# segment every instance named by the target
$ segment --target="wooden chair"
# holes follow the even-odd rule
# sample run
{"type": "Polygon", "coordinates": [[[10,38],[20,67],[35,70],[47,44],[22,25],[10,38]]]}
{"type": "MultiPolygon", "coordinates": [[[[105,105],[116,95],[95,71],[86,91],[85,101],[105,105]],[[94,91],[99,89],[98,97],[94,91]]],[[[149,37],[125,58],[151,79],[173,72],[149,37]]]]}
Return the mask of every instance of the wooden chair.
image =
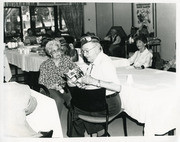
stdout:
{"type": "Polygon", "coordinates": [[[47,96],[50,97],[50,93],[47,87],[42,84],[37,84],[33,86],[33,88],[34,90],[39,92],[42,93],[47,96]],[[35,88],[36,89],[34,89],[34,88],[35,88]]]}
{"type": "MultiPolygon", "coordinates": [[[[110,134],[108,132],[108,125],[116,119],[118,118],[122,118],[123,122],[124,137],[125,136],[127,136],[127,129],[126,122],[126,118],[124,114],[123,110],[120,111],[115,115],[109,117],[107,114],[106,117],[96,117],[84,115],[78,115],[79,118],[85,121],[93,123],[105,123],[105,132],[104,136],[110,136],[110,134]]],[[[92,137],[92,134],[91,135],[92,137]]]]}
{"type": "MultiPolygon", "coordinates": [[[[111,122],[117,118],[122,117],[123,119],[123,121],[124,135],[127,136],[126,124],[126,120],[122,112],[122,110],[120,111],[116,114],[112,116],[109,116],[109,112],[107,103],[106,102],[106,97],[105,93],[106,89],[104,88],[99,89],[91,90],[80,89],[76,87],[69,88],[70,91],[72,96],[71,105],[72,106],[70,110],[68,112],[68,117],[71,124],[67,126],[70,131],[69,130],[68,136],[71,136],[71,125],[73,122],[72,117],[73,119],[74,111],[74,107],[76,107],[89,112],[96,112],[105,111],[106,113],[106,115],[101,117],[84,115],[83,114],[79,114],[78,117],[83,120],[92,123],[103,123],[105,132],[103,136],[110,136],[110,134],[108,132],[108,126],[111,122]]],[[[92,134],[89,135],[92,136],[92,134]]]]}

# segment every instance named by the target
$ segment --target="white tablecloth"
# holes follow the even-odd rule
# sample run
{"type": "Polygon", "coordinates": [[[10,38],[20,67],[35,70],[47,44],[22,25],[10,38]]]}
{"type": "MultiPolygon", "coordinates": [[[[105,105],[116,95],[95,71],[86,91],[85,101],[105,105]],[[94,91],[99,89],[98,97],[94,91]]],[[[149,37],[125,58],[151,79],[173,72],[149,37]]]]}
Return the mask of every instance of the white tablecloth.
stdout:
{"type": "Polygon", "coordinates": [[[7,57],[9,63],[14,65],[22,69],[22,71],[28,71],[26,72],[33,71],[39,71],[39,66],[40,68],[41,63],[47,59],[49,58],[46,56],[41,56],[37,53],[30,52],[29,54],[20,54],[17,49],[12,49],[14,50],[5,50],[5,53],[7,57]]]}
{"type": "Polygon", "coordinates": [[[125,58],[112,57],[111,55],[111,60],[112,60],[114,65],[116,68],[119,67],[125,67],[130,65],[129,61],[125,58]]]}
{"type": "MultiPolygon", "coordinates": [[[[30,54],[20,54],[17,49],[12,49],[14,50],[5,50],[5,53],[7,57],[9,63],[14,65],[22,69],[24,71],[28,71],[26,72],[33,71],[39,71],[39,68],[42,62],[48,59],[48,57],[46,56],[39,56],[38,53],[34,53],[30,52],[30,54]]],[[[129,66],[129,64],[128,60],[124,58],[112,57],[111,58],[115,67],[129,66]]],[[[86,71],[87,66],[88,65],[84,63],[81,57],[79,57],[79,61],[75,63],[79,66],[80,66],[83,71],[86,71]]],[[[79,49],[78,52],[80,52],[79,49]]]]}
{"type": "Polygon", "coordinates": [[[177,92],[176,83],[176,73],[151,69],[138,70],[133,68],[134,67],[118,67],[117,70],[118,76],[120,81],[123,86],[120,95],[122,102],[122,106],[127,114],[141,123],[145,123],[145,136],[151,136],[155,134],[163,134],[167,132],[172,129],[177,128],[178,116],[180,113],[178,109],[179,99],[177,92]],[[132,76],[131,84],[127,84],[127,77],[128,75],[132,76]]]}
{"type": "Polygon", "coordinates": [[[53,137],[63,138],[62,128],[61,126],[60,119],[58,113],[58,112],[55,101],[52,99],[33,90],[31,90],[31,95],[35,97],[37,101],[38,104],[34,112],[27,116],[27,120],[29,124],[33,129],[34,130],[38,132],[39,131],[48,131],[53,130],[53,137]]]}

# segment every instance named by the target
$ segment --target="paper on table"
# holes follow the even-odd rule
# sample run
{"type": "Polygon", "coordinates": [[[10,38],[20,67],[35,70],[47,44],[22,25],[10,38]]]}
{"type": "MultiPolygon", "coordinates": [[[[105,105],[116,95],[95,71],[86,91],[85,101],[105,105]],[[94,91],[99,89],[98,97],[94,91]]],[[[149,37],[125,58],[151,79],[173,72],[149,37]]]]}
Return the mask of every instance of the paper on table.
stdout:
{"type": "Polygon", "coordinates": [[[134,81],[133,82],[133,78],[132,74],[128,74],[127,77],[126,83],[129,85],[132,85],[134,81]]]}

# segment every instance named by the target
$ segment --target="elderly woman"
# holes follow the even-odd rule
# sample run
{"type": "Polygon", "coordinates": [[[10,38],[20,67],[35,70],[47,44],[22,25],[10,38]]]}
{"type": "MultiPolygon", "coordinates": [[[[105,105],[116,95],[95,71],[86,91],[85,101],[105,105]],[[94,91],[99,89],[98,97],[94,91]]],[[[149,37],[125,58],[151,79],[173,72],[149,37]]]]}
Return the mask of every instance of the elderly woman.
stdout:
{"type": "Polygon", "coordinates": [[[64,89],[66,82],[65,77],[65,73],[66,73],[75,68],[78,68],[76,64],[71,60],[69,56],[65,55],[64,52],[63,52],[67,45],[65,42],[61,42],[58,40],[52,40],[48,42],[45,47],[45,52],[51,57],[45,61],[41,64],[40,69],[39,83],[42,84],[48,88],[50,92],[50,97],[52,97],[56,102],[59,113],[60,116],[63,106],[63,101],[66,106],[68,106],[70,102],[71,96],[68,90],[64,89]]]}

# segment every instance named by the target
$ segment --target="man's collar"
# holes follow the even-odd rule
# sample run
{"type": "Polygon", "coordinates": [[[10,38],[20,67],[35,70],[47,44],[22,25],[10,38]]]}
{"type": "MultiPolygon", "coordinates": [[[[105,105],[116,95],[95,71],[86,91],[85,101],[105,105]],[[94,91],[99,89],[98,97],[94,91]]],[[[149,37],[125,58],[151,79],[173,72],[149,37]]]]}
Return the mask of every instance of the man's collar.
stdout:
{"type": "Polygon", "coordinates": [[[99,64],[102,54],[103,56],[103,51],[101,51],[96,58],[92,64],[94,65],[99,64]]]}

